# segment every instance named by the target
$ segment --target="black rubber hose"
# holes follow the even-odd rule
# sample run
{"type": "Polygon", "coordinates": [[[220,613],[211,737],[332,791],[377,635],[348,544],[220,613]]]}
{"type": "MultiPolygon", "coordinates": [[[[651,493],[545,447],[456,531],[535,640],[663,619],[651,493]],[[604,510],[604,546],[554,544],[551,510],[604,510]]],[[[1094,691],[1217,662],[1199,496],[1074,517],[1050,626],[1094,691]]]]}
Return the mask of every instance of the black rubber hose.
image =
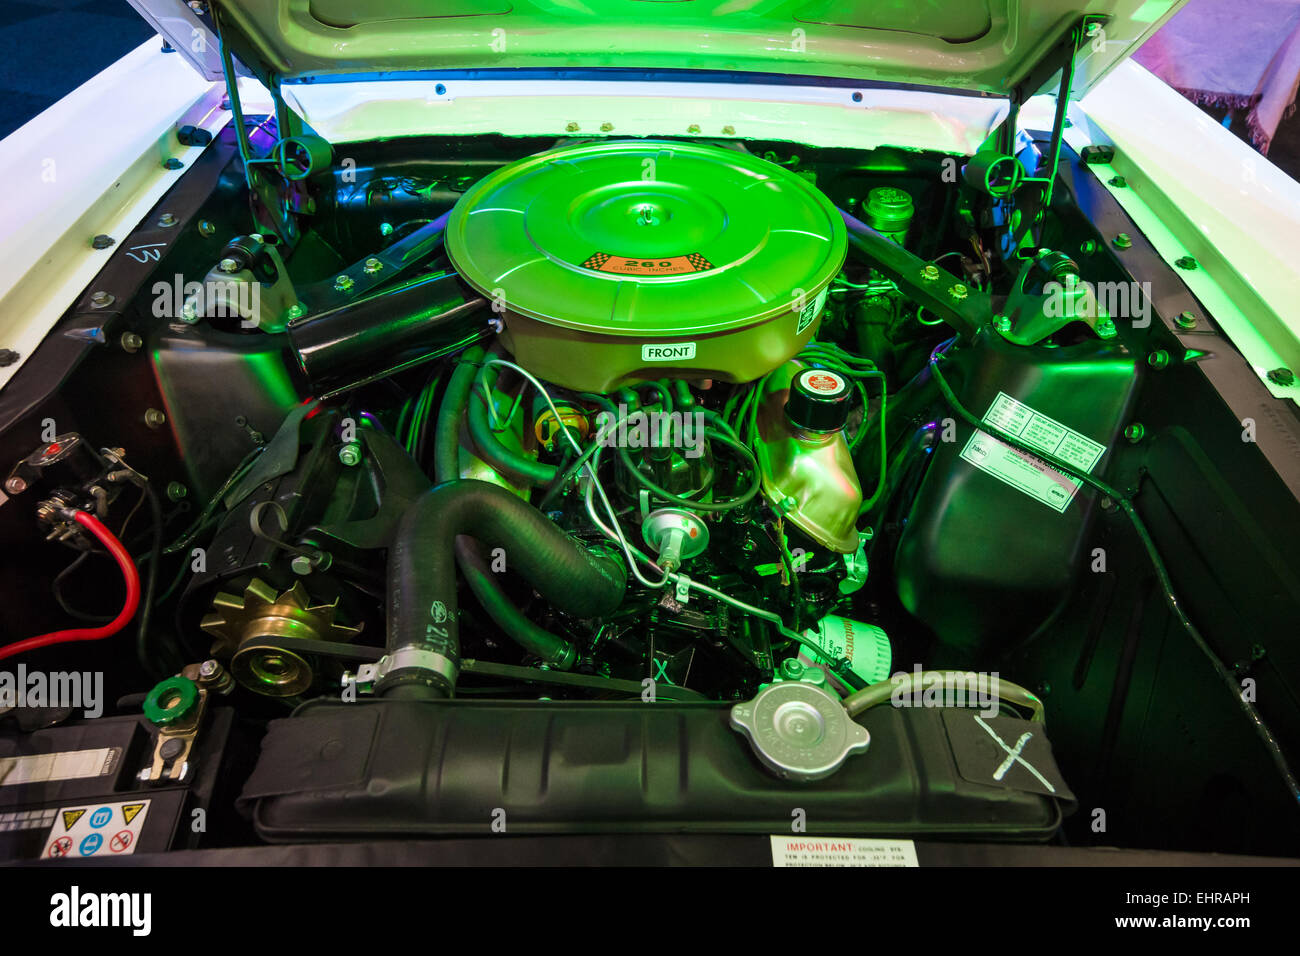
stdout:
{"type": "Polygon", "coordinates": [[[435,481],[440,483],[458,478],[459,436],[460,424],[464,419],[475,377],[485,354],[484,347],[476,345],[466,349],[458,358],[456,368],[448,383],[437,417],[435,427],[434,469],[435,481]]]}
{"type": "Polygon", "coordinates": [[[621,605],[627,580],[622,566],[607,556],[592,554],[535,508],[496,484],[470,479],[440,483],[416,500],[401,518],[389,551],[387,655],[392,663],[376,689],[380,695],[424,699],[451,695],[459,666],[455,541],[457,535],[469,535],[488,548],[503,547],[509,571],[520,573],[549,603],[577,617],[602,617],[621,605]]]}
{"type": "Polygon", "coordinates": [[[576,661],[577,653],[572,643],[539,626],[531,620],[516,606],[499,586],[496,573],[492,571],[482,549],[474,539],[464,536],[456,538],[456,554],[459,567],[480,605],[501,630],[525,650],[556,669],[569,670],[576,661]]]}
{"type": "MultiPolygon", "coordinates": [[[[473,538],[463,536],[456,538],[456,559],[461,571],[482,608],[504,633],[526,650],[555,667],[568,670],[576,660],[576,652],[572,644],[536,625],[516,607],[501,587],[480,546],[473,538]]],[[[475,346],[463,353],[447,388],[436,421],[434,473],[438,483],[459,478],[458,457],[460,424],[464,421],[477,371],[485,353],[482,347],[475,346]]]]}
{"type": "MultiPolygon", "coordinates": [[[[492,429],[489,417],[487,401],[484,396],[471,394],[468,411],[468,423],[471,436],[481,456],[496,469],[531,486],[548,486],[559,476],[559,470],[556,466],[540,462],[510,448],[503,444],[492,429]]],[[[495,381],[500,367],[489,366],[483,373],[482,379],[490,393],[495,381]]]]}

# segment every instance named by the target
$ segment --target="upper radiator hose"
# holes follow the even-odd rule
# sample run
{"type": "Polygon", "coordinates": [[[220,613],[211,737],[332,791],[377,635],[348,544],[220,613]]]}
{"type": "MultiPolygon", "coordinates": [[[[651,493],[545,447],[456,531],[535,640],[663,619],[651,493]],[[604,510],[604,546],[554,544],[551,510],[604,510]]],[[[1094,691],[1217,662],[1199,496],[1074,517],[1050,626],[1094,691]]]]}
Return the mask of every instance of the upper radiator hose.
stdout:
{"type": "Polygon", "coordinates": [[[381,695],[423,699],[451,696],[459,668],[455,543],[456,535],[470,535],[488,548],[503,547],[507,566],[523,575],[546,599],[561,610],[579,617],[598,617],[613,612],[622,601],[626,580],[624,569],[615,560],[587,551],[533,506],[496,485],[472,479],[441,482],[414,502],[401,519],[389,552],[388,590],[387,666],[375,689],[381,695]]]}

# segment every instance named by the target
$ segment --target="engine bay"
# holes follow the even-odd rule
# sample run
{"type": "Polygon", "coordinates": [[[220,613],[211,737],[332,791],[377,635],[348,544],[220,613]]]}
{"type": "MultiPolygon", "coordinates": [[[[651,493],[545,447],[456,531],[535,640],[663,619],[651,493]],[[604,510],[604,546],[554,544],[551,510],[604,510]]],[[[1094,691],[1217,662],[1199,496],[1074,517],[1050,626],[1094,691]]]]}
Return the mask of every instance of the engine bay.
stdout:
{"type": "MultiPolygon", "coordinates": [[[[0,758],[105,751],[95,773],[0,788],[1,807],[60,807],[81,796],[150,801],[159,829],[143,849],[487,833],[504,819],[512,832],[781,832],[798,807],[810,831],[1296,854],[1300,846],[1286,752],[1300,729],[1294,623],[1298,586],[1283,556],[1297,528],[1296,497],[1249,440],[1203,361],[1241,362],[1202,312],[1198,342],[1178,337],[1177,278],[1098,189],[1087,159],[1065,149],[1055,189],[1020,188],[1050,145],[1043,137],[969,160],[882,147],[871,152],[732,140],[417,138],[349,144],[345,163],[315,136],[275,137],[273,118],[238,117],[130,238],[0,397],[6,562],[3,667],[103,675],[103,710],[0,698],[0,758]],[[203,832],[175,825],[195,805],[210,817],[203,832]],[[273,159],[245,162],[245,137],[273,159]]],[[[50,855],[32,833],[0,833],[0,852],[50,855]]]]}

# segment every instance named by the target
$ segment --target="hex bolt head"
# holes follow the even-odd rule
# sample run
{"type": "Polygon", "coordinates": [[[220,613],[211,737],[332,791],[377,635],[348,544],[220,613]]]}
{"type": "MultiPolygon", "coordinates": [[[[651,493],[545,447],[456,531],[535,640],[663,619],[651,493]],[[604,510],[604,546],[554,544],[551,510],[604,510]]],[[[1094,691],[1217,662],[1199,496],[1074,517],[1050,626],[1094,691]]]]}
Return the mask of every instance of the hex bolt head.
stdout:
{"type": "Polygon", "coordinates": [[[305,576],[311,573],[313,569],[313,563],[310,557],[305,555],[294,555],[290,562],[290,568],[296,575],[305,576]]]}
{"type": "Polygon", "coordinates": [[[994,317],[994,329],[1000,333],[1006,333],[1010,331],[1012,326],[1011,320],[1008,316],[1002,315],[994,317]]]}
{"type": "Polygon", "coordinates": [[[1175,323],[1180,329],[1187,330],[1196,328],[1198,321],[1195,315],[1189,311],[1185,311],[1178,314],[1175,318],[1175,323]]]}
{"type": "Polygon", "coordinates": [[[940,277],[940,271],[938,267],[932,264],[923,267],[920,276],[923,281],[928,282],[932,282],[937,281],[940,277]]]}
{"type": "Polygon", "coordinates": [[[565,128],[566,132],[576,132],[580,130],[580,125],[576,122],[571,122],[566,123],[565,128]]]}
{"type": "Polygon", "coordinates": [[[701,127],[697,124],[690,124],[687,129],[687,133],[691,135],[697,135],[701,132],[701,127]]]}
{"type": "Polygon", "coordinates": [[[184,163],[178,158],[173,157],[166,160],[162,163],[163,168],[170,170],[178,170],[184,168],[184,163]]]}
{"type": "Polygon", "coordinates": [[[134,332],[127,332],[122,334],[120,341],[121,348],[128,353],[136,353],[143,345],[143,341],[141,336],[134,332]]]}
{"type": "Polygon", "coordinates": [[[216,226],[210,221],[205,219],[199,221],[197,227],[201,236],[206,237],[210,237],[216,233],[216,226]]]}
{"type": "Polygon", "coordinates": [[[1116,188],[1127,188],[1127,182],[1125,178],[1117,175],[1108,180],[1108,184],[1116,188]]]}
{"type": "Polygon", "coordinates": [[[93,249],[100,250],[108,249],[115,244],[115,239],[106,234],[99,234],[94,237],[91,244],[93,249]]]}
{"type": "Polygon", "coordinates": [[[10,494],[14,495],[23,493],[28,487],[26,480],[19,476],[11,476],[5,483],[5,490],[10,494]]]}
{"type": "Polygon", "coordinates": [[[154,408],[148,408],[144,415],[144,421],[147,426],[153,429],[161,427],[166,421],[166,416],[161,410],[154,408]]]}
{"type": "Polygon", "coordinates": [[[375,257],[370,257],[364,262],[363,271],[368,275],[376,275],[384,269],[384,263],[379,259],[375,257]]]}
{"type": "Polygon", "coordinates": [[[337,291],[346,293],[351,291],[354,287],[355,283],[353,279],[347,275],[339,275],[336,279],[332,287],[337,291]]]}
{"type": "Polygon", "coordinates": [[[227,257],[222,259],[218,264],[218,270],[224,273],[231,274],[239,271],[239,264],[235,259],[227,257]]]}
{"type": "Polygon", "coordinates": [[[1123,250],[1131,248],[1132,244],[1131,237],[1126,233],[1120,233],[1113,238],[1113,243],[1116,248],[1123,250]]]}
{"type": "Polygon", "coordinates": [[[158,220],[158,225],[162,227],[170,227],[175,226],[178,221],[177,217],[171,213],[163,213],[158,220]]]}
{"type": "Polygon", "coordinates": [[[115,297],[111,294],[105,291],[100,290],[93,293],[90,299],[92,307],[97,308],[105,308],[113,304],[115,297]]]}
{"type": "Polygon", "coordinates": [[[341,463],[346,466],[353,467],[360,464],[362,457],[362,448],[360,443],[356,441],[343,443],[339,449],[338,456],[341,463]]]}
{"type": "Polygon", "coordinates": [[[1199,264],[1195,258],[1191,256],[1184,256],[1177,259],[1174,264],[1180,269],[1187,271],[1197,270],[1199,264]]]}
{"type": "Polygon", "coordinates": [[[1277,385],[1284,386],[1289,386],[1295,384],[1295,374],[1290,368],[1279,368],[1268,371],[1267,376],[1269,381],[1277,385]]]}
{"type": "Polygon", "coordinates": [[[201,663],[199,667],[199,673],[200,677],[209,678],[213,677],[220,673],[221,669],[221,665],[216,659],[208,659],[201,663]]]}
{"type": "Polygon", "coordinates": [[[613,131],[614,127],[613,123],[607,122],[603,122],[600,126],[600,131],[607,133],[613,131]]]}
{"type": "Polygon", "coordinates": [[[958,282],[952,286],[949,290],[950,297],[956,301],[960,301],[964,300],[968,297],[969,291],[967,286],[958,282]]]}

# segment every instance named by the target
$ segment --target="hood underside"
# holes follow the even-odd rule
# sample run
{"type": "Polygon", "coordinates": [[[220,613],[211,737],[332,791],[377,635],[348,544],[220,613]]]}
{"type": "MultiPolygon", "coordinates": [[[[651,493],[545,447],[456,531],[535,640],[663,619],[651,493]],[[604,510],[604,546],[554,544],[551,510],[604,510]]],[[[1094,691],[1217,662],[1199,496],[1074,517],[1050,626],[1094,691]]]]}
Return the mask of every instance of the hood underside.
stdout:
{"type": "MultiPolygon", "coordinates": [[[[1186,0],[557,0],[332,0],[222,0],[215,4],[221,30],[239,58],[260,75],[277,79],[478,69],[570,68],[683,69],[835,77],[870,83],[907,84],[1006,95],[1021,85],[1084,17],[1100,18],[1101,30],[1079,51],[1075,89],[1080,95],[1156,30],[1186,0]]],[[[194,29],[212,28],[212,13],[180,5],[173,17],[149,17],[184,50],[194,29]]]]}

